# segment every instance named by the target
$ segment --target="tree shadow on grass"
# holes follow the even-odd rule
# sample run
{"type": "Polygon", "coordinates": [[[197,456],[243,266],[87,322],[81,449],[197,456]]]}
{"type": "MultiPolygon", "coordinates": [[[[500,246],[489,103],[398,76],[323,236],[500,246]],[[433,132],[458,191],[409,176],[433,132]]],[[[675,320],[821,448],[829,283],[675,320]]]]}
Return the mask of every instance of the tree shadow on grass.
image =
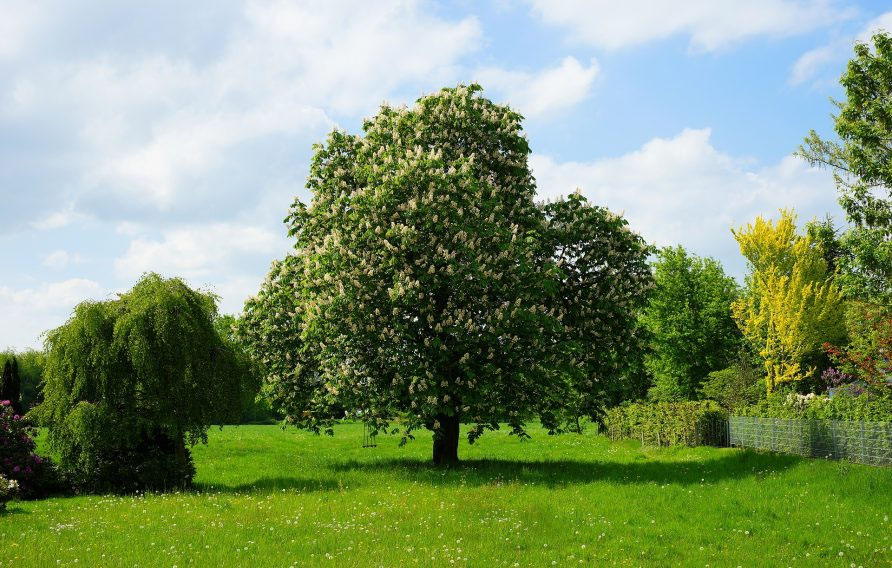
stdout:
{"type": "Polygon", "coordinates": [[[310,479],[295,477],[281,477],[263,477],[252,482],[232,485],[226,484],[217,484],[197,483],[193,485],[192,491],[213,494],[237,494],[287,492],[298,492],[302,493],[337,490],[341,488],[337,481],[332,479],[310,479]]]}
{"type": "Polygon", "coordinates": [[[30,515],[31,512],[17,506],[13,503],[9,503],[5,509],[0,509],[0,519],[1,519],[15,515],[30,515]]]}
{"type": "Polygon", "coordinates": [[[351,460],[330,466],[335,472],[359,472],[366,471],[383,472],[407,479],[426,482],[435,485],[486,485],[514,483],[552,487],[599,482],[618,484],[674,484],[687,485],[753,476],[763,476],[782,471],[800,462],[802,458],[795,456],[759,453],[746,450],[725,452],[721,457],[704,460],[676,461],[652,460],[627,462],[594,460],[590,461],[560,460],[529,461],[496,459],[474,459],[461,461],[458,465],[447,468],[435,466],[428,461],[406,458],[367,461],[351,460]]]}

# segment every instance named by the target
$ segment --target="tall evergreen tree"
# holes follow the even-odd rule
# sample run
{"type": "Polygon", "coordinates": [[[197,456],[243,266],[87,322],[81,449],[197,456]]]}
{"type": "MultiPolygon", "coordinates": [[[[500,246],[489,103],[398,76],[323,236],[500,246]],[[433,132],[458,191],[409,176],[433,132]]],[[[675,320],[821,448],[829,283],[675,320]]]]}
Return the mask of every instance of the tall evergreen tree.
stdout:
{"type": "Polygon", "coordinates": [[[21,382],[18,369],[18,363],[16,357],[11,357],[6,360],[3,371],[2,380],[2,385],[0,385],[0,400],[9,400],[15,412],[21,414],[23,409],[21,403],[21,382]]]}

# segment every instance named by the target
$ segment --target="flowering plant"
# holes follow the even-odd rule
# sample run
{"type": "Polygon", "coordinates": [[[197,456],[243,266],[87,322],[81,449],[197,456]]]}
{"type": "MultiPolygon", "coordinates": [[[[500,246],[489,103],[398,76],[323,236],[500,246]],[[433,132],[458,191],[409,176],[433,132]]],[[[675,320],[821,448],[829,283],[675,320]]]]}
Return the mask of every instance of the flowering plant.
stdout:
{"type": "Polygon", "coordinates": [[[19,487],[17,481],[9,479],[2,475],[0,475],[0,511],[4,510],[7,502],[13,499],[17,495],[19,487]]]}
{"type": "Polygon", "coordinates": [[[887,307],[858,302],[852,302],[849,308],[848,321],[850,344],[843,348],[828,343],[824,344],[824,349],[839,370],[848,376],[861,381],[874,390],[892,392],[892,311],[887,307]]]}
{"type": "MultiPolygon", "coordinates": [[[[4,478],[16,483],[16,487],[21,489],[22,493],[29,494],[35,489],[39,478],[45,466],[45,460],[35,452],[36,446],[34,439],[37,430],[13,410],[10,400],[0,401],[0,478],[4,478]]],[[[4,491],[0,486],[0,495],[4,491]]]]}
{"type": "Polygon", "coordinates": [[[801,394],[792,392],[786,395],[785,405],[790,407],[799,412],[804,411],[814,404],[822,404],[826,401],[826,397],[816,395],[815,393],[801,394]]]}
{"type": "Polygon", "coordinates": [[[481,96],[479,84],[447,88],[418,100],[412,109],[384,107],[363,125],[364,135],[333,131],[324,145],[316,145],[307,186],[314,196],[309,204],[296,200],[286,221],[296,245],[292,254],[274,264],[258,295],[247,302],[238,334],[265,369],[265,392],[291,423],[316,431],[332,432],[334,409],[360,410],[371,429],[399,433],[404,443],[421,427],[434,432],[433,463],[457,462],[460,424],[467,424],[469,442],[507,422],[513,434],[526,437],[525,421],[537,416],[551,432],[597,413],[605,390],[625,379],[628,359],[644,347],[637,319],[652,283],[646,241],[630,230],[625,219],[576,195],[537,205],[535,180],[529,165],[530,147],[522,132],[520,115],[481,96]]]}

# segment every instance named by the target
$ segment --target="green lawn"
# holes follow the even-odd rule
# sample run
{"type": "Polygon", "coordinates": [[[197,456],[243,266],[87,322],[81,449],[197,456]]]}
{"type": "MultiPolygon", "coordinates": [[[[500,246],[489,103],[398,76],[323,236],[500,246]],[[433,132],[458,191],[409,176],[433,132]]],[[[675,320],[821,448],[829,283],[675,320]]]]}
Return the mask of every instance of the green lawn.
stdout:
{"type": "Polygon", "coordinates": [[[486,434],[475,446],[461,446],[462,467],[444,471],[429,466],[430,438],[424,436],[400,449],[395,438],[381,437],[377,448],[361,449],[362,426],[344,424],[333,439],[272,426],[234,427],[212,431],[209,444],[194,449],[198,488],[190,493],[125,497],[76,497],[12,504],[0,520],[0,566],[347,566],[469,565],[474,566],[664,565],[703,566],[892,566],[892,470],[723,449],[703,448],[642,449],[633,442],[618,444],[592,434],[549,437],[545,432],[533,432],[533,441],[521,442],[502,433],[486,434]]]}

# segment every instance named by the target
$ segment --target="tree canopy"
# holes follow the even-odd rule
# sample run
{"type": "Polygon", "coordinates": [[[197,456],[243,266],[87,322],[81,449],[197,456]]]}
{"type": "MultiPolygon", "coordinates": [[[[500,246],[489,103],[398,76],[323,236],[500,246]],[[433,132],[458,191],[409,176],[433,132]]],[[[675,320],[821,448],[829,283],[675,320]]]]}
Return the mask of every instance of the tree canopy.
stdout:
{"type": "Polygon", "coordinates": [[[822,345],[827,342],[836,344],[845,338],[844,306],[840,291],[832,281],[822,248],[813,241],[811,235],[797,235],[794,213],[783,210],[778,221],[766,220],[760,216],[754,222],[733,232],[749,267],[744,295],[732,304],[734,316],[744,335],[765,362],[767,391],[771,392],[779,383],[798,381],[813,376],[816,370],[815,364],[822,355],[822,345]]]}
{"type": "Polygon", "coordinates": [[[470,423],[470,440],[506,421],[514,433],[525,436],[524,422],[537,414],[554,431],[570,414],[593,412],[603,384],[617,378],[622,355],[637,344],[636,312],[650,284],[646,244],[628,229],[625,221],[602,208],[592,207],[580,196],[542,206],[535,204],[535,184],[528,166],[529,147],[521,128],[521,115],[481,97],[479,85],[450,88],[420,99],[412,109],[384,107],[363,125],[364,137],[333,131],[324,145],[317,145],[307,184],[314,195],[310,206],[296,200],[287,221],[295,241],[294,253],[274,264],[258,296],[246,303],[241,332],[267,371],[265,390],[294,424],[317,430],[329,428],[334,409],[351,410],[376,429],[397,429],[405,442],[422,426],[434,432],[434,462],[455,462],[460,422],[470,423]]]}
{"type": "MultiPolygon", "coordinates": [[[[28,349],[17,352],[10,350],[0,353],[0,365],[5,366],[6,362],[15,362],[20,380],[20,396],[21,412],[27,412],[40,400],[45,362],[45,355],[41,350],[28,349]]],[[[0,401],[5,397],[0,393],[0,401]]]]}
{"type": "Polygon", "coordinates": [[[183,465],[187,458],[184,444],[205,440],[210,425],[238,415],[243,387],[238,367],[242,363],[221,338],[214,326],[217,299],[211,294],[192,290],[181,280],[148,273],[131,290],[111,300],[82,302],[67,323],[47,333],[44,401],[32,412],[49,431],[48,438],[51,447],[61,455],[60,465],[84,486],[127,484],[133,479],[113,479],[126,467],[139,468],[139,464],[117,463],[141,458],[156,459],[152,452],[171,453],[170,459],[183,465]]]}
{"type": "Polygon", "coordinates": [[[740,333],[732,317],[730,305],[738,297],[738,286],[733,279],[725,274],[717,260],[689,255],[682,246],[660,250],[655,265],[655,287],[643,317],[644,324],[650,334],[652,349],[645,362],[655,381],[653,397],[665,400],[697,399],[701,384],[710,372],[726,368],[735,356],[740,344],[740,333]]]}
{"type": "Polygon", "coordinates": [[[18,366],[18,360],[14,357],[6,358],[3,366],[2,375],[0,375],[0,401],[9,401],[15,412],[22,413],[21,396],[21,381],[18,366]]]}
{"type": "Polygon", "coordinates": [[[842,256],[840,282],[848,296],[886,305],[892,305],[892,36],[881,31],[872,37],[872,43],[856,43],[855,55],[849,62],[840,82],[845,92],[845,99],[832,101],[839,111],[834,117],[834,128],[839,140],[823,139],[812,129],[798,153],[811,163],[832,169],[839,193],[840,203],[854,227],[841,238],[847,253],[842,256]]]}

